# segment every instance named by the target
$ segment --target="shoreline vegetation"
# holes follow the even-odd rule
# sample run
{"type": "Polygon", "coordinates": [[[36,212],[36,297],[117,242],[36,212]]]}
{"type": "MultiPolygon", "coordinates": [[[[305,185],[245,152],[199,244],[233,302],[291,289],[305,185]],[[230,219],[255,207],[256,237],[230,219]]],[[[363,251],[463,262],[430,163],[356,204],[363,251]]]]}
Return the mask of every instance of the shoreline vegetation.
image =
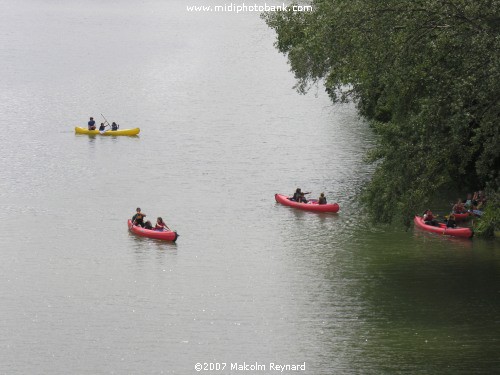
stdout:
{"type": "Polygon", "coordinates": [[[275,47],[286,56],[297,81],[295,88],[302,94],[321,82],[334,103],[355,102],[360,115],[367,119],[376,134],[376,145],[367,156],[367,161],[376,165],[372,178],[363,192],[362,199],[374,220],[383,223],[400,222],[409,227],[415,213],[421,213],[433,200],[455,190],[465,196],[467,192],[484,190],[488,199],[483,216],[475,228],[477,235],[491,236],[500,229],[500,40],[500,2],[496,0],[473,2],[462,0],[417,0],[412,2],[368,0],[343,0],[329,1],[317,0],[312,2],[314,11],[308,12],[280,11],[263,13],[261,17],[277,33],[275,47]]]}

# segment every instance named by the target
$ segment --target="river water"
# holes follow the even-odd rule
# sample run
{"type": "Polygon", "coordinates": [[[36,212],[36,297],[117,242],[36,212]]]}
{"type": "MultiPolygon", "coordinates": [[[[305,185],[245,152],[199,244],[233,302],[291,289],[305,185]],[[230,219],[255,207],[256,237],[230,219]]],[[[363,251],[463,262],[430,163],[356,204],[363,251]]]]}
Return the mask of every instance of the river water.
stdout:
{"type": "Polygon", "coordinates": [[[0,373],[5,374],[266,374],[279,373],[272,364],[305,365],[288,374],[369,374],[408,373],[491,374],[500,371],[500,254],[496,242],[443,238],[414,230],[375,226],[366,221],[356,198],[372,171],[361,159],[375,138],[351,105],[333,106],[320,87],[313,87],[307,96],[299,96],[292,88],[295,82],[285,59],[273,47],[275,36],[256,13],[188,13],[185,1],[114,1],[0,0],[4,18],[0,27],[0,107],[2,118],[0,199],[1,243],[0,373]],[[139,205],[152,221],[160,215],[181,235],[175,244],[135,237],[127,232],[126,221],[139,205]],[[301,212],[274,203],[274,193],[291,194],[297,186],[341,205],[339,215],[301,212]],[[91,115],[101,122],[101,114],[125,128],[140,126],[139,137],[89,137],[74,134],[74,126],[84,126],[91,115]],[[196,363],[226,364],[224,370],[195,370],[196,363]]]}

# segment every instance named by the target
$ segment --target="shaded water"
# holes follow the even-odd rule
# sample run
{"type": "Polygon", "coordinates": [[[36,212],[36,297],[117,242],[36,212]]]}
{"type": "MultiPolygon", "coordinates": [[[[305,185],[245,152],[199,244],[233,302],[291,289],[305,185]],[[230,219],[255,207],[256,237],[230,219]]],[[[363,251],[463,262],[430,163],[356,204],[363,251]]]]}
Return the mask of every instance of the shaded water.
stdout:
{"type": "Polygon", "coordinates": [[[5,14],[0,30],[0,105],[4,129],[0,160],[1,248],[0,373],[90,373],[195,373],[196,362],[257,363],[306,363],[306,374],[367,373],[495,373],[499,368],[499,257],[496,242],[442,238],[417,231],[373,226],[365,222],[355,199],[371,171],[361,160],[374,138],[351,106],[333,106],[319,87],[306,96],[296,95],[285,58],[273,49],[274,35],[255,14],[194,14],[186,12],[185,3],[92,1],[69,4],[58,1],[23,1],[18,3],[1,1],[5,14]],[[298,212],[274,203],[274,193],[290,193],[298,186],[339,202],[342,211],[337,215],[298,212]],[[150,219],[160,215],[181,235],[176,245],[137,237],[127,232],[126,221],[139,205],[150,219]],[[139,137],[91,137],[74,135],[73,127],[101,114],[125,127],[141,127],[139,137]]]}

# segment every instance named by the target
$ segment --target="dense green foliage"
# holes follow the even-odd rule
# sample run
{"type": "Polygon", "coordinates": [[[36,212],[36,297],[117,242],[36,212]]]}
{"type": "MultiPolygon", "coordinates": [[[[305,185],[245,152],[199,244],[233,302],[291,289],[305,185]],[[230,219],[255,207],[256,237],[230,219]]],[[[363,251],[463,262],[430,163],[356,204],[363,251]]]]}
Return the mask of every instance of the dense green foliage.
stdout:
{"type": "Polygon", "coordinates": [[[474,227],[475,234],[486,237],[490,237],[494,236],[495,232],[500,229],[500,192],[496,191],[497,192],[489,191],[489,202],[486,206],[483,213],[482,217],[478,220],[476,220],[477,223],[474,227]]]}
{"type": "Polygon", "coordinates": [[[376,163],[376,170],[363,198],[377,221],[390,222],[397,218],[409,223],[414,213],[426,207],[429,201],[444,190],[473,191],[487,186],[496,192],[500,185],[500,0],[412,0],[315,0],[313,12],[272,12],[262,15],[267,24],[277,32],[276,48],[287,55],[300,92],[305,93],[312,84],[322,81],[334,102],[353,100],[362,115],[369,119],[377,135],[378,144],[369,155],[369,161],[376,163]]]}

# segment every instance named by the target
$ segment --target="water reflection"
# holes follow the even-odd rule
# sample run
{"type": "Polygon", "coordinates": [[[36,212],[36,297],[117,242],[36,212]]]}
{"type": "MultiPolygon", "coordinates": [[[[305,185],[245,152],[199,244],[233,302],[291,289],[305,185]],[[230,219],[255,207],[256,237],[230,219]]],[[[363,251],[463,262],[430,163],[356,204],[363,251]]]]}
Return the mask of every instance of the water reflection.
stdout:
{"type": "Polygon", "coordinates": [[[418,228],[414,228],[412,234],[413,232],[413,238],[421,242],[426,243],[427,246],[444,245],[444,248],[452,248],[473,249],[473,240],[469,238],[465,238],[455,237],[451,236],[439,235],[422,230],[418,228]]]}
{"type": "MultiPolygon", "coordinates": [[[[486,328],[495,324],[500,303],[498,299],[490,299],[497,293],[500,282],[498,265],[481,255],[471,251],[473,241],[454,238],[434,236],[418,231],[408,233],[392,234],[396,237],[394,242],[386,241],[388,235],[381,235],[379,251],[362,250],[363,257],[357,261],[362,267],[366,277],[356,282],[362,302],[360,333],[366,340],[363,350],[370,362],[384,368],[401,369],[400,365],[392,367],[391,363],[384,363],[384,358],[412,356],[417,362],[426,360],[431,368],[438,368],[443,360],[450,361],[451,372],[459,370],[462,364],[453,363],[453,358],[461,357],[462,349],[466,345],[469,359],[464,361],[469,369],[491,369],[491,364],[477,364],[471,358],[489,358],[493,350],[485,347],[484,342],[496,340],[496,334],[486,328]],[[471,332],[481,335],[482,340],[478,341],[471,332]]],[[[406,369],[410,369],[412,364],[406,363],[406,369]]]]}

